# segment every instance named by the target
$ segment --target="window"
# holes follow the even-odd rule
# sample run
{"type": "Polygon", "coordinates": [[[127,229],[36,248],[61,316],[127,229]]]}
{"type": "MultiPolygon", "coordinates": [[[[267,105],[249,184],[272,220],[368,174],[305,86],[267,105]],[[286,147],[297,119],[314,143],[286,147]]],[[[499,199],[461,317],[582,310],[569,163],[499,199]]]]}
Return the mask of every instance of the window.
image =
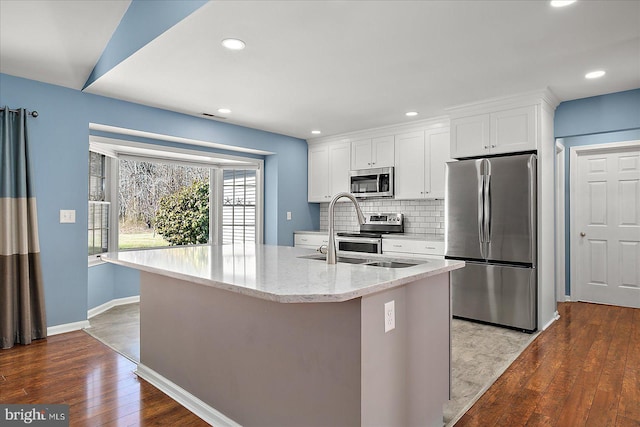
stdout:
{"type": "Polygon", "coordinates": [[[122,158],[119,162],[119,178],[118,189],[119,207],[118,218],[119,222],[118,245],[119,249],[136,249],[176,245],[209,243],[209,194],[210,168],[190,166],[166,162],[141,161],[122,158]]]}
{"type": "Polygon", "coordinates": [[[222,230],[223,244],[235,242],[256,242],[256,170],[223,170],[223,194],[222,209],[223,213],[222,230]]]}
{"type": "Polygon", "coordinates": [[[110,204],[106,199],[106,182],[107,160],[106,156],[95,152],[89,152],[89,192],[88,197],[89,201],[88,210],[88,256],[94,256],[109,251],[109,224],[110,204]]]}
{"type": "Polygon", "coordinates": [[[262,159],[250,158],[108,138],[90,136],[89,181],[89,243],[90,265],[95,261],[95,255],[107,251],[128,250],[191,244],[250,242],[260,241],[262,237],[262,159]]]}

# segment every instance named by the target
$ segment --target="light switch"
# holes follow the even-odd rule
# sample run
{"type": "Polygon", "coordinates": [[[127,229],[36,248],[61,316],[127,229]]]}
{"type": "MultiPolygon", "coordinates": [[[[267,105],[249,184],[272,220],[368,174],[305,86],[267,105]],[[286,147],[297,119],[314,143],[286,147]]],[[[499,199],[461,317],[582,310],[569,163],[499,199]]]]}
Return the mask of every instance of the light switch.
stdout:
{"type": "Polygon", "coordinates": [[[287,220],[291,220],[292,218],[292,212],[288,211],[287,214],[287,220]]]}
{"type": "Polygon", "coordinates": [[[60,223],[75,223],[76,221],[76,211],[74,210],[60,210],[60,223]]]}

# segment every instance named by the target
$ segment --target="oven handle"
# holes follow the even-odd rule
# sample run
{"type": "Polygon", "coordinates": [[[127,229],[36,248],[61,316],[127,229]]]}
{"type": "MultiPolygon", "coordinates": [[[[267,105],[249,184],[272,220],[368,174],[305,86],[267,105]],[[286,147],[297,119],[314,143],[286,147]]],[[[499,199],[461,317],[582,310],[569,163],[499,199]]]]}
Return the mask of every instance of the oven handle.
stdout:
{"type": "Polygon", "coordinates": [[[342,236],[336,236],[336,241],[346,242],[361,243],[366,243],[381,244],[382,240],[381,238],[364,238],[357,237],[359,238],[353,238],[342,236]]]}

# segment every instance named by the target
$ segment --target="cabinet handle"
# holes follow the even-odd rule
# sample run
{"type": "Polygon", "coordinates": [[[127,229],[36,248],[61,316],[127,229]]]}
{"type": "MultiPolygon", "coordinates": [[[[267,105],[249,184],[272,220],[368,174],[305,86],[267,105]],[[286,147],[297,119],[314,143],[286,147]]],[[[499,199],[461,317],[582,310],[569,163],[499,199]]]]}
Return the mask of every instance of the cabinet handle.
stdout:
{"type": "Polygon", "coordinates": [[[392,246],[392,247],[397,248],[401,248],[404,246],[396,244],[395,244],[393,245],[392,246]]]}
{"type": "Polygon", "coordinates": [[[301,240],[305,242],[309,240],[306,238],[301,238],[301,240]]]}
{"type": "Polygon", "coordinates": [[[491,147],[494,148],[497,146],[494,144],[492,144],[491,147]]]}
{"type": "Polygon", "coordinates": [[[371,165],[371,163],[369,162],[366,164],[371,165]]]}
{"type": "Polygon", "coordinates": [[[377,163],[375,162],[370,163],[373,165],[374,165],[377,163]]]}
{"type": "Polygon", "coordinates": [[[435,249],[437,248],[433,247],[427,246],[426,249],[435,249]]]}
{"type": "Polygon", "coordinates": [[[488,149],[490,147],[488,145],[484,145],[484,149],[488,149]]]}

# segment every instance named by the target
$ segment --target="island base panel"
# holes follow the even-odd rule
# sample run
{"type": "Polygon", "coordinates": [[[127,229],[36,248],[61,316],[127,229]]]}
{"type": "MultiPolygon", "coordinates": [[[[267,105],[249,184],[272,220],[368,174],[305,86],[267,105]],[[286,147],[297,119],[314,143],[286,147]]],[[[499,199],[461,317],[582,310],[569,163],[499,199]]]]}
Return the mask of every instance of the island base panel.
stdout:
{"type": "Polygon", "coordinates": [[[288,304],[278,303],[155,274],[141,272],[141,363],[178,385],[243,426],[360,426],[360,377],[361,365],[360,342],[360,299],[339,303],[318,303],[288,304]]]}
{"type": "Polygon", "coordinates": [[[419,426],[434,427],[443,425],[443,404],[449,400],[450,379],[450,297],[449,274],[442,274],[414,282],[402,287],[363,297],[361,311],[362,323],[362,426],[419,426]],[[395,329],[385,333],[384,322],[384,303],[393,300],[395,308],[395,329]]]}

